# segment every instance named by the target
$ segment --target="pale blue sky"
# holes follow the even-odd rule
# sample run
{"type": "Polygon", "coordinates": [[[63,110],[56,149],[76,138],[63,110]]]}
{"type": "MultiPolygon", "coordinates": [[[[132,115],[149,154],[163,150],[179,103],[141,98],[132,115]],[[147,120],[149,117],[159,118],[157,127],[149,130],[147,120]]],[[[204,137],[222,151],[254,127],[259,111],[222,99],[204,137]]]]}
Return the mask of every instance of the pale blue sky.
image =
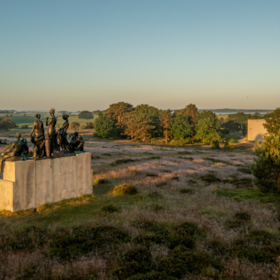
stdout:
{"type": "Polygon", "coordinates": [[[225,108],[274,109],[280,106],[280,1],[236,0],[229,1],[195,0],[125,0],[104,0],[100,1],[68,0],[0,0],[0,109],[37,110],[47,110],[52,107],[65,110],[87,110],[106,109],[110,104],[120,101],[125,101],[135,105],[148,104],[161,108],[181,108],[190,103],[196,104],[198,108],[225,108]]]}

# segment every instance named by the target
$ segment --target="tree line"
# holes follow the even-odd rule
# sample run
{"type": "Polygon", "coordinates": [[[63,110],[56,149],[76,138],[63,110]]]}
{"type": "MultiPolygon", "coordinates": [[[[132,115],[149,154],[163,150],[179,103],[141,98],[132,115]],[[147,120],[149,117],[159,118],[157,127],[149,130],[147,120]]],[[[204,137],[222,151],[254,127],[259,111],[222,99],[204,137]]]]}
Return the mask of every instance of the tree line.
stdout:
{"type": "Polygon", "coordinates": [[[128,103],[122,102],[111,104],[105,113],[99,112],[99,116],[95,122],[95,135],[104,138],[126,138],[138,141],[149,142],[151,139],[160,138],[166,143],[170,141],[184,141],[184,143],[191,143],[198,142],[209,143],[214,138],[220,141],[222,140],[220,132],[221,126],[217,117],[211,110],[199,112],[197,108],[194,104],[189,104],[183,109],[174,111],[168,110],[161,110],[152,106],[142,104],[135,107],[128,103]]]}

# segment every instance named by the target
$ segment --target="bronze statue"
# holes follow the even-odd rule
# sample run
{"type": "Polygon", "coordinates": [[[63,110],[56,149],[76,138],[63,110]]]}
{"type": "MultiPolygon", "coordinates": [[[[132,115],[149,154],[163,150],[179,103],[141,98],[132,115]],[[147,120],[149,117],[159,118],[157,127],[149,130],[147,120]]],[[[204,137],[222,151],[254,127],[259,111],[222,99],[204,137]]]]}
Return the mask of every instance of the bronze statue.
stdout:
{"type": "Polygon", "coordinates": [[[68,122],[69,115],[67,114],[65,114],[62,116],[65,121],[62,127],[58,130],[57,135],[57,144],[61,147],[63,151],[70,151],[70,146],[68,141],[67,140],[67,130],[69,126],[69,120],[68,122]]]}
{"type": "Polygon", "coordinates": [[[83,139],[81,135],[76,131],[72,137],[70,139],[71,150],[74,152],[80,151],[84,151],[84,149],[83,149],[85,141],[83,139]]]}
{"type": "Polygon", "coordinates": [[[19,139],[21,138],[21,134],[20,133],[16,133],[16,136],[17,140],[11,144],[10,148],[4,153],[1,154],[2,158],[0,160],[0,171],[2,174],[3,170],[3,162],[9,158],[21,157],[22,159],[26,159],[24,155],[28,154],[28,148],[26,139],[19,139]]]}
{"type": "Polygon", "coordinates": [[[56,110],[52,108],[50,111],[50,113],[51,117],[49,121],[49,117],[46,118],[46,126],[49,126],[48,133],[47,137],[45,141],[45,146],[47,158],[53,155],[53,152],[57,149],[56,140],[56,135],[55,126],[57,122],[57,118],[54,115],[55,111],[56,110]]]}
{"type": "Polygon", "coordinates": [[[44,127],[43,123],[40,119],[41,115],[39,114],[37,114],[35,115],[37,119],[34,123],[32,128],[30,137],[31,141],[34,145],[34,151],[33,158],[40,158],[44,156],[45,156],[45,144],[44,127]],[[33,134],[35,131],[35,137],[33,134]]]}

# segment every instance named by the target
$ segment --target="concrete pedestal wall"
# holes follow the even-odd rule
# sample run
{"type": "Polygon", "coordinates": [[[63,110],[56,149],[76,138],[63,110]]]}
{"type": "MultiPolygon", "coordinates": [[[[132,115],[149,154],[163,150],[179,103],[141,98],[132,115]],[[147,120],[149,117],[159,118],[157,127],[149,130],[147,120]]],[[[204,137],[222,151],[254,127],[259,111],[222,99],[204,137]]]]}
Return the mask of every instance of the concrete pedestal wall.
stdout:
{"type": "Polygon", "coordinates": [[[260,142],[264,140],[264,135],[266,135],[268,133],[266,128],[262,125],[265,124],[265,120],[261,119],[252,119],[254,120],[249,119],[248,121],[247,132],[247,140],[252,141],[260,141],[260,142]]]}
{"type": "Polygon", "coordinates": [[[0,180],[0,210],[8,210],[14,212],[27,209],[34,208],[46,203],[58,202],[64,199],[80,197],[79,196],[93,193],[92,182],[91,157],[91,153],[83,153],[73,156],[50,159],[19,161],[12,162],[6,161],[4,169],[3,180],[0,180]]]}

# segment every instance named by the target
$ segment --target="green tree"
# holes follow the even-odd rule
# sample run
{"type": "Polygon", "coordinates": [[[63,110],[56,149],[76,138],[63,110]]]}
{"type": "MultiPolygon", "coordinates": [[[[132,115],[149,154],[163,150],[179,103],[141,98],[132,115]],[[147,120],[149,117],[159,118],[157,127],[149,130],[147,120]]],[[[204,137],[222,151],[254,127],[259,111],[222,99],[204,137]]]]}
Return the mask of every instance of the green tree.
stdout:
{"type": "Polygon", "coordinates": [[[254,181],[255,185],[259,187],[262,192],[280,192],[280,130],[277,134],[273,134],[273,133],[269,135],[264,137],[264,141],[260,145],[257,141],[255,147],[255,152],[257,157],[254,159],[255,163],[250,165],[251,171],[254,176],[254,181]]]}
{"type": "Polygon", "coordinates": [[[88,111],[83,111],[79,113],[78,116],[79,119],[86,119],[86,122],[88,122],[88,119],[92,119],[94,118],[92,113],[88,111]]]}
{"type": "Polygon", "coordinates": [[[114,124],[115,125],[117,129],[116,131],[120,137],[123,133],[125,128],[125,121],[124,116],[128,114],[127,113],[131,112],[133,107],[131,104],[123,102],[119,102],[110,105],[105,114],[107,116],[112,120],[113,120],[114,124]]]}
{"type": "Polygon", "coordinates": [[[8,129],[16,127],[16,125],[13,120],[9,117],[5,117],[5,118],[0,117],[0,130],[8,130],[8,129]]]}
{"type": "Polygon", "coordinates": [[[206,144],[209,144],[212,139],[214,138],[219,141],[221,141],[222,140],[220,135],[219,135],[218,131],[220,128],[219,121],[215,114],[212,111],[208,110],[210,111],[205,111],[201,112],[197,120],[196,125],[196,133],[195,139],[201,141],[206,144]]]}
{"type": "Polygon", "coordinates": [[[103,138],[107,138],[111,137],[112,138],[116,137],[116,129],[114,125],[114,121],[109,118],[109,117],[104,115],[103,113],[99,112],[98,117],[95,121],[95,136],[98,136],[103,138]]]}
{"type": "Polygon", "coordinates": [[[168,140],[170,136],[170,130],[172,126],[173,121],[173,117],[171,113],[171,110],[164,110],[160,112],[160,115],[159,120],[161,125],[163,129],[163,133],[166,141],[166,145],[168,142],[168,140]]]}
{"type": "Polygon", "coordinates": [[[152,106],[142,104],[135,107],[133,111],[137,114],[146,114],[149,119],[150,117],[151,123],[155,127],[152,132],[153,136],[154,137],[163,135],[162,134],[162,129],[160,123],[159,116],[160,118],[160,110],[152,106]]]}
{"type": "Polygon", "coordinates": [[[270,134],[271,133],[277,134],[280,130],[280,107],[273,112],[268,114],[264,116],[266,123],[265,122],[264,126],[270,134]]]}
{"type": "Polygon", "coordinates": [[[236,119],[228,119],[222,123],[221,126],[222,129],[227,129],[231,132],[237,131],[240,130],[241,127],[239,123],[236,119]]]}
{"type": "Polygon", "coordinates": [[[148,115],[149,114],[141,113],[133,113],[130,118],[127,119],[126,125],[124,133],[132,139],[137,140],[143,141],[143,142],[148,140],[153,137],[152,136],[153,131],[155,127],[152,120],[148,115]]]}
{"type": "Polygon", "coordinates": [[[195,129],[195,125],[197,118],[198,120],[199,114],[198,110],[196,106],[197,105],[192,104],[188,104],[184,109],[180,110],[180,114],[186,115],[189,116],[189,120],[191,127],[191,134],[192,144],[194,141],[195,129]]]}
{"type": "Polygon", "coordinates": [[[171,131],[171,138],[175,140],[179,140],[182,138],[184,139],[191,136],[192,130],[192,128],[189,120],[189,116],[178,113],[174,115],[174,121],[171,128],[170,133],[171,131]]]}

